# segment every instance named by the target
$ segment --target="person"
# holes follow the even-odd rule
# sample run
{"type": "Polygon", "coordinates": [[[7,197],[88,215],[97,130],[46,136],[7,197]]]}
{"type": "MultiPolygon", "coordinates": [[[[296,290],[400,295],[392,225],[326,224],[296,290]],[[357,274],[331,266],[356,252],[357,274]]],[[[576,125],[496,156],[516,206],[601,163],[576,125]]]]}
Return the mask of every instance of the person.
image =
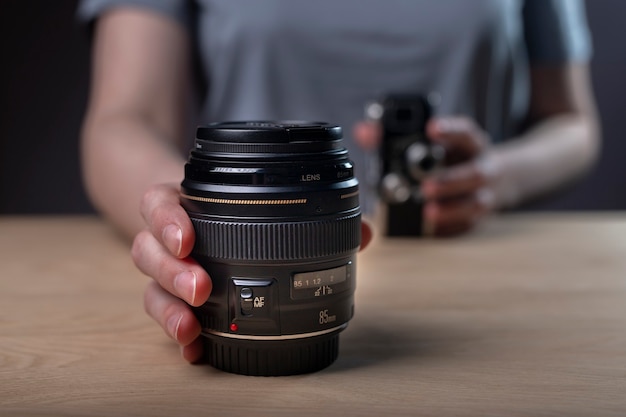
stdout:
{"type": "MultiPolygon", "coordinates": [[[[211,292],[211,277],[189,257],[195,236],[189,219],[179,204],[179,189],[194,124],[228,120],[301,119],[330,121],[344,127],[346,142],[361,184],[363,211],[371,214],[376,204],[376,149],[380,139],[380,127],[362,120],[364,104],[389,92],[438,91],[442,102],[427,127],[430,139],[442,145],[457,162],[422,182],[425,201],[423,215],[437,235],[454,235],[473,229],[488,212],[510,207],[559,187],[583,174],[593,163],[599,150],[599,130],[589,78],[590,42],[582,0],[471,1],[333,0],[308,1],[302,0],[233,1],[224,0],[82,0],[78,13],[83,21],[94,22],[91,94],[82,134],[82,158],[85,185],[96,208],[121,231],[134,239],[131,252],[138,269],[153,278],[145,292],[145,309],[181,347],[183,357],[192,363],[201,357],[200,326],[188,307],[204,304],[211,292]]],[[[364,245],[371,238],[371,228],[364,226],[364,245]]]]}

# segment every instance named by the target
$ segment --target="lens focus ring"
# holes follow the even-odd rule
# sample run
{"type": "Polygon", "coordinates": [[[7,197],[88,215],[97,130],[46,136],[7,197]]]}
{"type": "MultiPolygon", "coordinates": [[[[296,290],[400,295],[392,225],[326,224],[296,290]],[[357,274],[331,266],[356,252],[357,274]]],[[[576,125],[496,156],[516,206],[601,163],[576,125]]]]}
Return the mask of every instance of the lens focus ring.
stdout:
{"type": "Polygon", "coordinates": [[[283,261],[313,259],[353,252],[360,244],[360,213],[329,219],[293,222],[274,222],[270,223],[250,222],[229,222],[195,218],[190,218],[196,230],[196,241],[193,253],[217,259],[230,259],[260,261],[283,261]]]}

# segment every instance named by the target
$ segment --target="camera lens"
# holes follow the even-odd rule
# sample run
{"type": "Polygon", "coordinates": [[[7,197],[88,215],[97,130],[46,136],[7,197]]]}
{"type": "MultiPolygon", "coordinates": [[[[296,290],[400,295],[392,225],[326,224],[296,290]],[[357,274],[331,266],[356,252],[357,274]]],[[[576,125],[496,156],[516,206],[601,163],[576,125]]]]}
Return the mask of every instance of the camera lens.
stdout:
{"type": "Polygon", "coordinates": [[[341,144],[342,128],[330,124],[294,121],[274,122],[257,121],[217,123],[198,127],[194,148],[185,167],[185,177],[181,187],[181,203],[188,213],[196,231],[196,241],[192,256],[209,272],[214,286],[208,303],[193,309],[201,324],[205,358],[214,367],[233,373],[268,376],[298,374],[316,371],[329,365],[337,358],[339,334],[346,327],[354,312],[355,259],[360,243],[360,209],[358,201],[358,185],[347,151],[341,144]]]}

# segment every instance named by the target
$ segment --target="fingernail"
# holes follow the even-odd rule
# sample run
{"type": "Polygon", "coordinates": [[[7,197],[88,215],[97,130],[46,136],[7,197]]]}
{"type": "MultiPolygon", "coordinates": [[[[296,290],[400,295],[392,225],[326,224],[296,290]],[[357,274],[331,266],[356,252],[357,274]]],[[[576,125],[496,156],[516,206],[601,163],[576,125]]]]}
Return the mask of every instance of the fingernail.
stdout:
{"type": "Polygon", "coordinates": [[[167,328],[170,335],[177,341],[178,341],[178,331],[183,318],[183,314],[181,313],[179,314],[170,316],[167,322],[167,328]]]}
{"type": "Polygon", "coordinates": [[[435,204],[426,204],[423,209],[423,214],[424,218],[429,220],[432,221],[437,215],[438,210],[435,204]]]}
{"type": "Polygon", "coordinates": [[[462,167],[458,166],[456,167],[444,169],[438,172],[433,174],[431,178],[434,181],[441,183],[463,180],[468,175],[462,167]]]}
{"type": "Polygon", "coordinates": [[[436,185],[431,181],[423,181],[420,187],[420,195],[422,199],[427,199],[432,197],[432,196],[435,192],[436,185]]]}
{"type": "Polygon", "coordinates": [[[455,118],[442,118],[437,121],[436,127],[440,134],[453,134],[463,130],[463,125],[461,121],[455,118]]]}
{"type": "Polygon", "coordinates": [[[433,121],[435,131],[439,133],[439,134],[446,133],[450,128],[450,123],[448,119],[444,118],[439,118],[433,121]]]}
{"type": "Polygon", "coordinates": [[[176,256],[180,255],[182,247],[182,232],[181,228],[175,225],[171,224],[163,229],[163,234],[162,238],[169,251],[176,256]]]}
{"type": "Polygon", "coordinates": [[[197,277],[195,273],[191,271],[183,271],[176,276],[174,280],[174,286],[179,296],[187,301],[190,305],[195,305],[197,282],[197,277]]]}

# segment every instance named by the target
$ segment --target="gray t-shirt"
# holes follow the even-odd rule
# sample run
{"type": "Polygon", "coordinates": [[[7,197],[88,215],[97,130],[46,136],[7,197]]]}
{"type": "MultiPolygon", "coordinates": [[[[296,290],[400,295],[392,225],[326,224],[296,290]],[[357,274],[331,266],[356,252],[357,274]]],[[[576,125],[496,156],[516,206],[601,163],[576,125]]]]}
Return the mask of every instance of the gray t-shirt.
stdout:
{"type": "Polygon", "coordinates": [[[437,114],[471,116],[489,132],[494,141],[501,141],[519,132],[527,111],[529,96],[529,65],[584,61],[590,59],[591,45],[582,1],[570,0],[236,0],[82,0],[78,15],[88,22],[112,7],[131,6],[145,8],[170,17],[189,29],[194,38],[208,90],[198,123],[229,120],[262,119],[321,120],[341,125],[362,186],[362,204],[365,212],[371,211],[375,201],[375,187],[378,177],[376,155],[359,149],[350,138],[353,124],[363,118],[365,103],[391,92],[437,92],[441,99],[437,114]]]}

